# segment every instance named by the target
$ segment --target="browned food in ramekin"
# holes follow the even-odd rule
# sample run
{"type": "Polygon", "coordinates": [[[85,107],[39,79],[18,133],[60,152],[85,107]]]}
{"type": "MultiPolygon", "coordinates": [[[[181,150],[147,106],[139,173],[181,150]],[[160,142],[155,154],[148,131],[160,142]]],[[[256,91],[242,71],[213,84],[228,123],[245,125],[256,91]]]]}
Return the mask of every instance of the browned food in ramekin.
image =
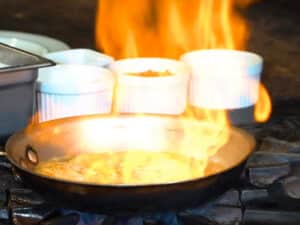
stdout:
{"type": "Polygon", "coordinates": [[[151,77],[161,77],[174,75],[174,74],[167,70],[165,71],[160,71],[146,70],[148,71],[140,72],[134,72],[126,73],[127,75],[132,76],[151,77]]]}

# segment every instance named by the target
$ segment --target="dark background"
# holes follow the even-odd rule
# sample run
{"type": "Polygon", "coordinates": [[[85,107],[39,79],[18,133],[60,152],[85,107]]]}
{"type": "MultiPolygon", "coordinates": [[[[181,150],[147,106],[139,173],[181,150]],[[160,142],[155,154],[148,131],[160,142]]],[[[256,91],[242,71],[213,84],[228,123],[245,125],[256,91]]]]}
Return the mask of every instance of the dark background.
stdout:
{"type": "MultiPolygon", "coordinates": [[[[251,37],[249,42],[248,49],[262,55],[265,60],[265,68],[263,76],[263,80],[270,92],[275,99],[280,99],[286,97],[300,98],[300,1],[296,0],[262,0],[254,5],[253,5],[244,12],[251,26],[251,37]]],[[[42,34],[47,35],[62,40],[74,48],[94,48],[94,23],[97,4],[97,0],[0,0],[0,30],[12,30],[42,34]]]]}

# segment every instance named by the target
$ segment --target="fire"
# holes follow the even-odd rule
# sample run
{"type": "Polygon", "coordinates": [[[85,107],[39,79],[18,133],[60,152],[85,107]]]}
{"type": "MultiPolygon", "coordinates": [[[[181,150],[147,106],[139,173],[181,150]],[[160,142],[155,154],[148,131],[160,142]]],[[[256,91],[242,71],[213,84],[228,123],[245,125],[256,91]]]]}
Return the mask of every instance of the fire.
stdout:
{"type": "MultiPolygon", "coordinates": [[[[194,116],[180,119],[174,118],[140,115],[131,117],[113,117],[107,120],[102,118],[91,120],[86,120],[80,124],[80,132],[83,139],[84,140],[78,148],[88,149],[89,152],[98,154],[115,152],[117,154],[111,154],[111,157],[117,157],[119,151],[124,153],[121,159],[121,164],[118,168],[119,173],[125,175],[124,179],[127,180],[126,177],[131,177],[131,183],[139,183],[146,179],[148,183],[156,182],[159,175],[155,169],[164,171],[169,166],[168,161],[164,159],[165,154],[176,154],[171,167],[178,168],[182,167],[182,159],[191,159],[185,162],[185,166],[194,172],[188,175],[184,173],[176,172],[176,179],[182,180],[202,177],[206,175],[206,170],[209,163],[209,158],[214,156],[222,146],[224,146],[232,135],[229,127],[225,125],[225,117],[218,115],[219,124],[211,122],[208,117],[205,122],[201,120],[195,120],[194,116]],[[141,181],[138,175],[134,176],[137,164],[140,171],[139,173],[143,173],[143,178],[141,181]],[[153,153],[156,153],[156,160],[152,160],[153,153]],[[146,168],[154,168],[152,172],[146,168]],[[115,124],[110,127],[109,124],[115,124]],[[105,126],[105,130],[101,128],[105,126]]],[[[172,173],[164,174],[164,179],[173,178],[172,173]]]]}
{"type": "MultiPolygon", "coordinates": [[[[183,54],[190,51],[202,49],[228,49],[241,50],[245,49],[249,34],[246,22],[237,9],[246,7],[256,0],[192,0],[186,1],[170,0],[99,0],[98,11],[96,22],[96,42],[97,48],[116,58],[147,57],[161,57],[178,59],[183,54]]],[[[177,147],[180,153],[199,159],[203,162],[203,174],[210,157],[217,153],[219,149],[230,140],[230,126],[227,111],[218,109],[210,110],[190,108],[185,114],[185,119],[181,119],[181,126],[185,135],[177,147]],[[208,127],[190,125],[196,122],[195,118],[208,122],[208,127]],[[186,123],[186,118],[191,119],[193,123],[186,123]],[[196,146],[201,146],[201,150],[196,146]]],[[[146,148],[152,149],[163,143],[167,139],[163,134],[153,130],[148,130],[150,134],[146,135],[142,131],[147,125],[149,117],[139,122],[140,128],[134,127],[130,132],[126,132],[126,138],[137,144],[141,144],[146,148]],[[155,133],[161,137],[154,142],[144,138],[155,133]]],[[[271,102],[266,89],[259,85],[260,92],[255,109],[255,119],[259,122],[265,121],[269,118],[271,110],[271,102]]],[[[232,95],[237,97],[244,91],[239,89],[254,86],[252,82],[235,80],[236,88],[232,88],[232,95]]],[[[95,137],[90,141],[95,143],[99,140],[95,137]]],[[[209,94],[209,98],[219,98],[209,94]]],[[[254,100],[258,96],[251,96],[254,100]]],[[[95,125],[88,125],[89,129],[95,125]]],[[[233,67],[232,73],[236,72],[233,67]]]]}
{"type": "Polygon", "coordinates": [[[245,6],[250,0],[191,0],[187,1],[172,0],[100,0],[99,5],[96,23],[96,42],[97,48],[102,49],[104,52],[117,58],[138,57],[160,57],[177,58],[185,52],[197,49],[217,48],[238,49],[243,49],[247,40],[248,35],[246,23],[235,9],[238,7],[245,6]]]}
{"type": "MultiPolygon", "coordinates": [[[[248,36],[247,24],[238,12],[237,7],[244,7],[252,1],[248,0],[190,0],[186,1],[180,0],[99,0],[99,5],[96,26],[96,43],[98,48],[117,59],[135,57],[161,57],[178,59],[181,54],[197,49],[219,48],[228,49],[245,49],[248,36]]],[[[174,174],[177,181],[202,177],[206,175],[206,168],[219,150],[232,141],[232,134],[226,110],[192,109],[186,112],[184,117],[163,119],[163,117],[151,117],[143,115],[137,115],[129,118],[115,117],[106,120],[102,118],[88,120],[81,122],[80,139],[76,147],[90,153],[109,153],[108,161],[114,158],[114,152],[123,151],[124,155],[119,164],[117,160],[117,171],[124,175],[126,181],[131,178],[139,179],[135,172],[151,171],[140,176],[149,183],[155,182],[162,176],[160,171],[164,171],[164,178],[173,182],[174,174]],[[164,160],[165,152],[178,154],[191,159],[183,167],[182,160],[164,160]],[[184,170],[174,171],[178,168],[186,168],[187,165],[193,172],[197,171],[197,175],[186,178],[184,174],[180,177],[184,170]],[[161,153],[154,161],[152,153],[161,153]]],[[[255,118],[259,121],[264,121],[269,117],[271,105],[267,92],[261,85],[259,98],[255,111],[255,118]]],[[[97,168],[104,170],[109,177],[114,173],[115,163],[111,171],[102,165],[100,160],[93,160],[94,156],[92,154],[90,160],[85,160],[88,164],[92,163],[92,172],[99,172],[97,168]]],[[[243,88],[252,86],[234,79],[234,84],[238,89],[233,88],[229,95],[239,98],[239,85],[243,88]]],[[[235,73],[238,68],[232,68],[229,73],[235,73]]],[[[208,96],[209,102],[217,96],[208,96]]],[[[144,182],[135,179],[133,183],[144,182]]],[[[187,168],[188,175],[193,173],[187,168]]],[[[146,101],[143,99],[146,104],[154,99],[146,101]]],[[[61,132],[56,130],[55,134],[61,132]]]]}
{"type": "Polygon", "coordinates": [[[258,122],[266,122],[270,117],[272,110],[271,98],[267,90],[264,86],[265,85],[260,84],[259,89],[259,95],[258,100],[255,106],[254,115],[255,120],[258,122]]]}
{"type": "MultiPolygon", "coordinates": [[[[249,34],[249,30],[246,22],[239,12],[239,9],[245,8],[258,0],[189,0],[188,2],[179,0],[99,0],[98,9],[96,19],[96,47],[106,53],[113,56],[117,59],[121,58],[140,57],[161,57],[178,59],[183,54],[190,51],[198,49],[228,49],[241,50],[245,49],[249,34]]],[[[269,118],[271,110],[271,100],[268,96],[266,89],[260,88],[260,95],[255,108],[255,118],[257,122],[261,122],[265,121],[269,118]]]]}

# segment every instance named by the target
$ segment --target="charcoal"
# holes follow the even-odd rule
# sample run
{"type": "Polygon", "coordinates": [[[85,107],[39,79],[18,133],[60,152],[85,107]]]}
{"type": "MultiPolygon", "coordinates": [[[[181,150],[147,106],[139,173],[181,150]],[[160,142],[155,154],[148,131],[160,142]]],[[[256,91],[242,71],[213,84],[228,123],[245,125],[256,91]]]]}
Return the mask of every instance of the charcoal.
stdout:
{"type": "Polygon", "coordinates": [[[239,192],[238,190],[233,189],[228,191],[218,198],[214,203],[215,205],[222,206],[240,207],[241,205],[240,199],[239,192]]]}
{"type": "Polygon", "coordinates": [[[179,221],[176,213],[172,212],[165,212],[161,213],[157,213],[151,216],[149,217],[151,217],[157,221],[160,223],[158,224],[164,225],[168,225],[170,224],[175,225],[179,225],[179,221]]]}
{"type": "Polygon", "coordinates": [[[274,184],[270,187],[269,192],[271,197],[278,200],[278,204],[280,208],[289,209],[300,209],[300,178],[298,177],[291,176],[291,177],[286,178],[279,181],[274,184]]]}
{"type": "Polygon", "coordinates": [[[144,223],[142,217],[135,217],[128,219],[128,220],[126,224],[129,225],[144,225],[144,223]]]}
{"type": "Polygon", "coordinates": [[[4,207],[6,208],[0,208],[0,220],[4,220],[2,221],[6,220],[9,220],[9,212],[8,208],[4,207]]]}
{"type": "Polygon", "coordinates": [[[300,163],[300,154],[294,153],[280,153],[264,152],[260,151],[262,152],[257,152],[252,155],[249,160],[247,164],[247,166],[252,167],[258,166],[273,165],[285,163],[300,163]]]}
{"type": "Polygon", "coordinates": [[[268,137],[264,138],[259,148],[260,151],[266,151],[284,153],[300,153],[300,144],[277,139],[272,137],[268,137]]]}
{"type": "Polygon", "coordinates": [[[32,206],[35,205],[39,205],[45,203],[44,199],[39,195],[33,191],[29,189],[21,188],[13,188],[9,190],[9,201],[10,205],[16,205],[20,206],[24,205],[24,206],[28,205],[32,206]]]}
{"type": "MultiPolygon", "coordinates": [[[[268,166],[285,164],[289,163],[289,159],[285,157],[281,156],[281,154],[266,152],[255,152],[255,153],[251,155],[247,163],[247,168],[252,167],[259,167],[268,166]]],[[[299,158],[300,160],[300,157],[299,158]]]]}
{"type": "Polygon", "coordinates": [[[290,173],[291,169],[290,165],[287,163],[283,164],[280,164],[271,166],[259,167],[248,168],[248,170],[249,182],[253,185],[257,187],[266,187],[274,183],[278,179],[286,176],[290,173]]]}
{"type": "Polygon", "coordinates": [[[87,224],[85,225],[93,224],[102,225],[106,217],[105,215],[97,214],[93,214],[85,212],[80,212],[72,210],[68,210],[64,209],[59,211],[63,214],[62,215],[76,214],[80,214],[80,220],[82,224],[87,224]]]}
{"type": "Polygon", "coordinates": [[[291,175],[293,176],[300,177],[300,161],[298,162],[293,162],[291,163],[292,167],[291,175]]]}
{"type": "Polygon", "coordinates": [[[268,192],[268,190],[264,189],[250,189],[248,190],[242,190],[241,193],[241,201],[243,206],[245,207],[249,206],[264,207],[273,205],[276,203],[273,198],[271,198],[268,192]]]}
{"type": "Polygon", "coordinates": [[[12,166],[6,159],[0,158],[0,168],[1,172],[11,172],[12,166]]]}
{"type": "Polygon", "coordinates": [[[3,162],[10,163],[8,159],[4,156],[1,156],[0,154],[0,163],[5,163],[3,162]]]}
{"type": "Polygon", "coordinates": [[[45,219],[57,213],[57,210],[52,207],[53,206],[45,205],[36,205],[38,206],[26,207],[21,207],[11,208],[11,214],[12,220],[15,225],[33,225],[38,224],[45,219]]]}
{"type": "Polygon", "coordinates": [[[289,141],[296,141],[300,139],[299,118],[300,117],[286,117],[282,119],[280,119],[272,120],[267,123],[261,125],[261,129],[257,129],[255,136],[259,138],[260,139],[262,139],[266,137],[275,137],[275,138],[284,140],[289,141]]]}
{"type": "MultiPolygon", "coordinates": [[[[1,156],[1,154],[0,155],[0,165],[5,165],[5,163],[8,167],[8,164],[10,169],[11,167],[11,163],[10,165],[9,161],[6,156],[1,156]]],[[[2,148],[1,146],[0,149],[0,153],[2,153],[4,151],[4,147],[2,148]]]]}
{"type": "Polygon", "coordinates": [[[274,210],[254,209],[246,209],[244,213],[243,220],[243,225],[299,225],[300,218],[300,214],[298,211],[292,212],[294,211],[284,211],[274,210]]]}
{"type": "Polygon", "coordinates": [[[242,219],[242,210],[239,208],[233,207],[211,206],[213,207],[199,208],[194,209],[190,210],[187,210],[181,213],[179,213],[180,219],[184,221],[190,221],[195,220],[197,223],[194,224],[200,224],[206,222],[206,224],[227,225],[233,225],[240,224],[240,223],[242,219]]]}
{"type": "MultiPolygon", "coordinates": [[[[203,217],[187,217],[189,216],[180,218],[181,224],[186,225],[221,225],[216,222],[213,222],[203,217]]],[[[158,224],[161,225],[163,224],[158,224]]],[[[233,224],[236,225],[238,224],[233,224]]]]}
{"type": "Polygon", "coordinates": [[[6,191],[1,191],[0,194],[0,207],[2,207],[7,204],[7,196],[8,196],[6,191]]]}
{"type": "Polygon", "coordinates": [[[299,113],[296,114],[298,115],[293,116],[289,116],[285,121],[285,123],[290,124],[288,125],[294,129],[299,129],[300,127],[300,120],[299,113]]]}
{"type": "Polygon", "coordinates": [[[9,189],[16,187],[20,187],[23,185],[15,180],[13,175],[8,173],[4,173],[6,174],[0,174],[0,192],[7,191],[9,189]]]}
{"type": "MultiPolygon", "coordinates": [[[[15,180],[19,183],[23,184],[23,181],[21,175],[17,172],[15,168],[13,166],[12,171],[12,173],[14,177],[15,180]]],[[[14,187],[17,188],[19,187],[14,187]]]]}
{"type": "Polygon", "coordinates": [[[11,225],[11,224],[9,220],[1,220],[0,218],[0,225],[11,225]]]}
{"type": "Polygon", "coordinates": [[[108,216],[108,218],[107,216],[101,224],[102,225],[117,225],[117,221],[118,222],[116,218],[112,216],[108,216]]]}
{"type": "Polygon", "coordinates": [[[289,177],[285,179],[284,179],[277,184],[280,184],[286,195],[294,199],[299,199],[300,201],[300,178],[298,177],[289,177]]]}
{"type": "Polygon", "coordinates": [[[160,222],[155,220],[156,219],[144,219],[143,221],[143,225],[161,225],[161,223],[160,222]]]}
{"type": "Polygon", "coordinates": [[[80,219],[80,218],[79,214],[75,213],[71,213],[73,214],[70,214],[62,216],[58,216],[41,222],[40,225],[77,225],[79,223],[80,219]]]}

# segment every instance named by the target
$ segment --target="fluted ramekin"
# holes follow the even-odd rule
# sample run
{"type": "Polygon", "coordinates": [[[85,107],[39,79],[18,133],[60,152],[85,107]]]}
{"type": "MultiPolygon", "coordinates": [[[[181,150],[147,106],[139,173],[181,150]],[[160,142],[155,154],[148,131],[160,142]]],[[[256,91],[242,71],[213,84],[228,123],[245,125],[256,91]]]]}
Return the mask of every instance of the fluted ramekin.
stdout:
{"type": "Polygon", "coordinates": [[[81,65],[59,65],[57,66],[40,70],[37,82],[37,106],[38,120],[41,122],[61,118],[82,115],[109,113],[111,112],[113,91],[114,87],[114,79],[113,75],[109,70],[102,68],[93,66],[81,65]]]}
{"type": "Polygon", "coordinates": [[[184,63],[176,60],[161,58],[133,58],[116,61],[110,67],[113,72],[115,72],[117,78],[116,99],[116,111],[123,113],[140,113],[161,114],[178,115],[184,112],[185,110],[187,99],[187,90],[189,77],[189,73],[188,69],[184,63]],[[130,73],[142,73],[147,71],[158,72],[165,72],[170,73],[170,75],[164,76],[155,76],[151,77],[135,76],[130,75],[130,73]]]}
{"type": "Polygon", "coordinates": [[[200,50],[187,53],[182,56],[181,60],[189,66],[191,71],[191,78],[189,96],[189,103],[194,106],[203,108],[216,109],[236,109],[249,107],[255,104],[258,98],[258,91],[263,65],[263,60],[261,56],[250,52],[233,50],[212,49],[214,50],[200,50]]]}

